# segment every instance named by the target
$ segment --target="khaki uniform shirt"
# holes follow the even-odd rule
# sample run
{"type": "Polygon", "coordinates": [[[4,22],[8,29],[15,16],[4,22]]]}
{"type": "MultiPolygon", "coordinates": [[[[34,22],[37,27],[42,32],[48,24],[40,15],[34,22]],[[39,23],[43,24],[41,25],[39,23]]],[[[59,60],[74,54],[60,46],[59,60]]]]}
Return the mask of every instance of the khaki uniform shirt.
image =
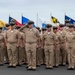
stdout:
{"type": "Polygon", "coordinates": [[[0,34],[0,47],[3,47],[4,46],[3,41],[4,43],[4,36],[1,32],[0,34]]]}
{"type": "Polygon", "coordinates": [[[20,44],[19,44],[22,48],[23,46],[23,38],[24,40],[23,36],[24,38],[24,33],[23,32],[19,32],[20,34],[20,44]]]}
{"type": "Polygon", "coordinates": [[[2,41],[4,41],[4,37],[3,33],[0,33],[0,41],[4,42],[2,41]]]}
{"type": "Polygon", "coordinates": [[[9,29],[6,33],[5,38],[6,38],[8,43],[17,43],[18,41],[19,36],[20,38],[19,31],[14,29],[14,30],[9,29]]]}
{"type": "Polygon", "coordinates": [[[56,38],[55,40],[57,45],[58,44],[60,43],[60,35],[57,31],[57,33],[54,33],[56,38]]]}
{"type": "Polygon", "coordinates": [[[75,43],[75,32],[74,31],[72,32],[68,32],[66,35],[66,41],[69,43],[75,43]]]}
{"type": "Polygon", "coordinates": [[[62,30],[64,31],[60,31],[59,30],[60,38],[61,43],[65,43],[66,39],[66,31],[62,30]]]}
{"type": "Polygon", "coordinates": [[[28,28],[25,33],[26,44],[27,43],[37,43],[38,37],[40,36],[39,31],[35,28],[30,29],[28,28]]]}
{"type": "Polygon", "coordinates": [[[45,32],[43,35],[43,40],[45,43],[45,45],[53,45],[56,38],[54,33],[52,32],[45,32]]]}

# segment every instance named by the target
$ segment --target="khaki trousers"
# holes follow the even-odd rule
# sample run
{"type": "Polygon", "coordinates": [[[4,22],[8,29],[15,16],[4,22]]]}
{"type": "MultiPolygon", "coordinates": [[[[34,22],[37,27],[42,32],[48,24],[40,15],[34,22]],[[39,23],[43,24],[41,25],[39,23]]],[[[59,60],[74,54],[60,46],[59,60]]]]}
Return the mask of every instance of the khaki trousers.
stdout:
{"type": "Polygon", "coordinates": [[[7,49],[9,61],[9,65],[16,66],[18,63],[18,50],[16,46],[16,43],[10,44],[11,43],[7,43],[7,49]]]}
{"type": "Polygon", "coordinates": [[[33,43],[29,44],[31,43],[26,43],[26,51],[27,59],[28,67],[33,67],[31,68],[36,67],[36,43],[33,43]]]}
{"type": "Polygon", "coordinates": [[[65,47],[65,43],[62,43],[60,49],[60,64],[61,64],[65,65],[67,60],[66,61],[67,51],[65,47]]]}
{"type": "Polygon", "coordinates": [[[4,57],[7,63],[8,61],[9,63],[8,54],[7,49],[8,48],[4,49],[4,57]]]}
{"type": "Polygon", "coordinates": [[[21,65],[22,65],[22,61],[24,60],[24,50],[23,52],[24,49],[20,46],[18,49],[18,64],[21,65]]]}
{"type": "Polygon", "coordinates": [[[41,56],[41,49],[39,48],[37,48],[36,53],[36,65],[41,65],[41,58],[40,60],[41,56]]]}
{"type": "Polygon", "coordinates": [[[0,43],[0,64],[3,64],[4,62],[4,47],[3,43],[0,43]]]}
{"type": "Polygon", "coordinates": [[[75,66],[75,44],[74,43],[70,44],[68,42],[67,47],[68,58],[69,68],[74,68],[75,66]]]}
{"type": "Polygon", "coordinates": [[[45,53],[45,55],[46,67],[53,67],[54,65],[53,66],[54,62],[54,46],[52,45],[48,45],[50,46],[45,45],[44,49],[45,53]]]}
{"type": "Polygon", "coordinates": [[[59,44],[57,44],[55,49],[54,52],[54,65],[57,66],[59,65],[59,52],[60,48],[59,44]]]}

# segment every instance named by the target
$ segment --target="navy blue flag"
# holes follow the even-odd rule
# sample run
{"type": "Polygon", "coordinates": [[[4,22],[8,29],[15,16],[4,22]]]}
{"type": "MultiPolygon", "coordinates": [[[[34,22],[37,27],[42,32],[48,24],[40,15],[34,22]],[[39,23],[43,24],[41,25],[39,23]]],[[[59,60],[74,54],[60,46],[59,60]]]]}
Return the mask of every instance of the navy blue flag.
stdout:
{"type": "MultiPolygon", "coordinates": [[[[22,16],[22,23],[23,25],[29,23],[27,22],[31,19],[25,18],[27,17],[22,16]]],[[[34,24],[33,27],[36,27],[34,24]]]]}
{"type": "Polygon", "coordinates": [[[46,24],[44,23],[42,23],[42,28],[46,28],[46,24]]]}
{"type": "Polygon", "coordinates": [[[22,17],[22,24],[27,24],[29,20],[29,19],[23,16],[22,17]]]}
{"type": "Polygon", "coordinates": [[[65,22],[66,20],[69,21],[70,24],[75,24],[75,20],[66,15],[65,16],[65,22]]]}

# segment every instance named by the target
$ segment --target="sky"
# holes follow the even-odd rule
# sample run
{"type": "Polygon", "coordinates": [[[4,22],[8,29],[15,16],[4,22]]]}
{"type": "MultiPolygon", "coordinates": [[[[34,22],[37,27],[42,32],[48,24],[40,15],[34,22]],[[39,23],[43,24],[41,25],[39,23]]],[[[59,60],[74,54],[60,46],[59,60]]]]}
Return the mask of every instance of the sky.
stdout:
{"type": "Polygon", "coordinates": [[[4,21],[8,23],[9,17],[9,15],[17,20],[21,23],[21,19],[22,15],[32,20],[36,23],[37,19],[37,13],[39,17],[44,21],[50,21],[51,14],[53,14],[51,15],[55,17],[61,22],[59,23],[64,23],[64,16],[66,12],[66,16],[67,15],[72,18],[75,19],[75,0],[0,0],[0,20],[4,21]]]}

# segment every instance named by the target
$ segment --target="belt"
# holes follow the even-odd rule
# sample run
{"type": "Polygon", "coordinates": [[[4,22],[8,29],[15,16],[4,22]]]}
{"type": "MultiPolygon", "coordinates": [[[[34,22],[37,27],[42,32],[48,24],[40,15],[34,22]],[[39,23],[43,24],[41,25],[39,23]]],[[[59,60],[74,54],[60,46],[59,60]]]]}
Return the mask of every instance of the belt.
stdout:
{"type": "Polygon", "coordinates": [[[61,44],[65,43],[66,42],[61,42],[61,44]]]}
{"type": "Polygon", "coordinates": [[[44,44],[47,46],[53,45],[55,44],[44,44]]]}
{"type": "Polygon", "coordinates": [[[25,43],[32,44],[37,42],[27,42],[25,43]]]}

